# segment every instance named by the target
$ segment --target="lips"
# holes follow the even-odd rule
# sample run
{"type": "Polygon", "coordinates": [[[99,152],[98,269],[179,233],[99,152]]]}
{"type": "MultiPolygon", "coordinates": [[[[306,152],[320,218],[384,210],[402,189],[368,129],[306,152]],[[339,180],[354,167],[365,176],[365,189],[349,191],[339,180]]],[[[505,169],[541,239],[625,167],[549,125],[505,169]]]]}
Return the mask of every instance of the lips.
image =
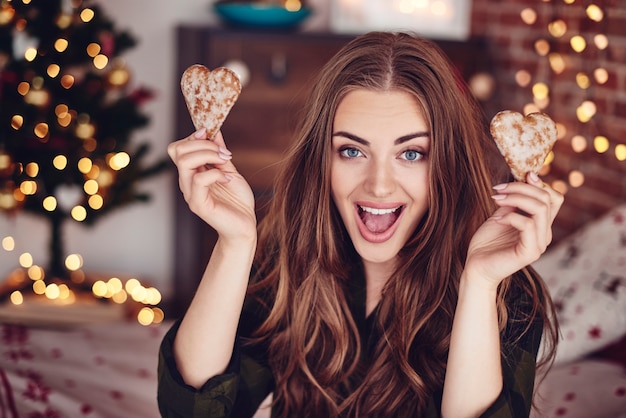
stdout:
{"type": "Polygon", "coordinates": [[[385,241],[391,237],[395,231],[397,225],[397,221],[402,214],[403,206],[399,205],[385,208],[361,205],[357,205],[358,216],[360,220],[359,227],[361,234],[366,240],[373,242],[381,242],[385,241]]]}

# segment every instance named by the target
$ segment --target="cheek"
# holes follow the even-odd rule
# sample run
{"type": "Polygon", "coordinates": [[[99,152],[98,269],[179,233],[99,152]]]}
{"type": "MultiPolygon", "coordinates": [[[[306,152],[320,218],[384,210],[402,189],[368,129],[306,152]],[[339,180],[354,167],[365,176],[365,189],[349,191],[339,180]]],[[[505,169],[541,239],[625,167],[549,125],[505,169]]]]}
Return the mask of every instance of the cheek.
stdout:
{"type": "Polygon", "coordinates": [[[336,164],[331,164],[330,177],[330,184],[331,192],[333,199],[338,206],[340,202],[338,200],[345,196],[348,187],[347,182],[348,184],[349,175],[341,170],[340,165],[336,164]]]}

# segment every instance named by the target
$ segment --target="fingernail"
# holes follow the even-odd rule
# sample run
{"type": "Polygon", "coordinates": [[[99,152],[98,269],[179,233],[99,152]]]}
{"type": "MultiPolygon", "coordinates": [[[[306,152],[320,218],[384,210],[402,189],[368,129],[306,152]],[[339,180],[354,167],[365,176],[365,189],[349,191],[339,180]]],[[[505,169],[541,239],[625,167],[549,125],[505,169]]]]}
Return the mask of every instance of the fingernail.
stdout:
{"type": "Polygon", "coordinates": [[[197,139],[201,139],[205,137],[206,133],[206,128],[202,128],[200,129],[194,133],[194,137],[197,139]]]}
{"type": "Polygon", "coordinates": [[[491,195],[492,199],[497,200],[503,200],[508,196],[504,194],[497,194],[495,195],[491,195]]]}
{"type": "Polygon", "coordinates": [[[231,181],[234,177],[230,174],[224,174],[224,176],[227,181],[231,181]]]}
{"type": "Polygon", "coordinates": [[[539,180],[539,178],[537,174],[533,172],[531,172],[530,171],[529,176],[532,182],[537,183],[539,180]]]}
{"type": "Polygon", "coordinates": [[[231,153],[227,148],[220,146],[219,148],[219,152],[226,155],[232,155],[232,151],[231,153]]]}
{"type": "Polygon", "coordinates": [[[499,184],[491,187],[495,190],[502,190],[506,188],[507,187],[507,183],[501,183],[503,184],[499,184]]]}
{"type": "Polygon", "coordinates": [[[220,151],[219,153],[218,151],[218,156],[223,160],[230,160],[232,159],[232,155],[228,155],[223,153],[220,151]]]}

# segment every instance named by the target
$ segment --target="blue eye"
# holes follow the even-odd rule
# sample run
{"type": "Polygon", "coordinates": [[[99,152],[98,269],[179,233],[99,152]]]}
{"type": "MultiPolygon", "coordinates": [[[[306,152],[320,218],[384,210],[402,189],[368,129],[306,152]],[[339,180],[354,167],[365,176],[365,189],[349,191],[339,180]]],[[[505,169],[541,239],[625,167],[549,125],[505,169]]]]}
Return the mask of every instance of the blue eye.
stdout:
{"type": "Polygon", "coordinates": [[[345,148],[341,150],[340,149],[340,154],[342,157],[349,158],[355,158],[360,157],[361,153],[358,149],[354,148],[345,148]]]}
{"type": "Polygon", "coordinates": [[[406,151],[405,151],[401,154],[403,159],[409,161],[417,161],[423,158],[423,154],[415,150],[408,150],[406,151]]]}

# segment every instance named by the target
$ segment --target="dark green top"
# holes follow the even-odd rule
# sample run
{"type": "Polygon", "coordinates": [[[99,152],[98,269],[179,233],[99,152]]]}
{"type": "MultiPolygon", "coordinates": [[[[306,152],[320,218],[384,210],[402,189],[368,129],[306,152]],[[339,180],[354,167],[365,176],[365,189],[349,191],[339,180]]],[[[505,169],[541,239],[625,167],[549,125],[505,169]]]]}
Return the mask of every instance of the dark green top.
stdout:
{"type": "MultiPolygon", "coordinates": [[[[243,345],[238,339],[229,365],[224,373],[209,379],[201,389],[197,390],[185,384],[177,369],[172,349],[179,322],[176,322],[165,336],[160,349],[158,375],[158,403],[163,418],[189,417],[252,417],[261,402],[275,389],[272,374],[267,364],[265,350],[261,347],[243,345]]],[[[535,375],[535,361],[541,339],[543,324],[541,320],[535,320],[530,330],[519,341],[512,343],[528,323],[510,321],[502,336],[503,391],[482,417],[506,418],[511,417],[528,417],[531,406],[535,375]]],[[[377,311],[365,318],[365,283],[362,277],[351,290],[351,310],[363,339],[367,342],[377,311]]],[[[518,294],[508,299],[514,304],[509,306],[509,318],[524,318],[529,301],[518,294]]],[[[244,308],[240,322],[239,335],[248,335],[251,330],[260,323],[261,318],[244,308]]],[[[441,390],[431,400],[426,418],[440,417],[441,390]]]]}

